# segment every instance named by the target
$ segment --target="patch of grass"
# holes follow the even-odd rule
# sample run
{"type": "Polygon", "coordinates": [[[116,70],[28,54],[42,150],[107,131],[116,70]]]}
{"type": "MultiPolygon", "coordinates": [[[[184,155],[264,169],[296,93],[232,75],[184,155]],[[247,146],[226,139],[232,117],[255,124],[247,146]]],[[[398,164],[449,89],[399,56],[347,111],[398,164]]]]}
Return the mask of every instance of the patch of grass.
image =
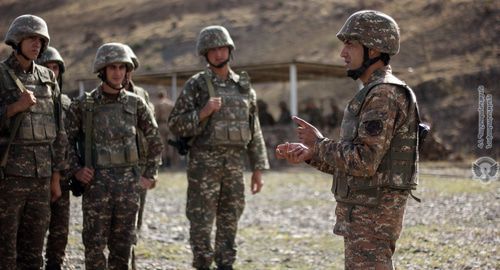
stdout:
{"type": "Polygon", "coordinates": [[[243,242],[240,247],[239,257],[242,259],[237,262],[236,268],[240,269],[313,269],[343,269],[343,241],[341,237],[336,237],[327,232],[319,232],[316,234],[295,234],[277,229],[278,225],[274,227],[262,227],[254,226],[241,229],[239,235],[243,242]]]}
{"type": "Polygon", "coordinates": [[[136,250],[136,254],[138,258],[152,259],[156,259],[160,258],[172,261],[180,261],[184,260],[190,256],[190,250],[188,250],[184,244],[178,242],[174,243],[166,243],[158,241],[148,241],[147,243],[143,241],[139,241],[136,250]]]}
{"type": "Polygon", "coordinates": [[[397,243],[398,247],[395,256],[395,260],[398,266],[405,269],[410,265],[418,265],[425,269],[490,269],[494,268],[498,269],[498,260],[495,260],[497,247],[495,242],[498,241],[498,230],[486,232],[479,228],[472,228],[446,224],[442,225],[423,226],[422,225],[405,228],[401,238],[397,243]],[[477,238],[486,234],[491,234],[492,241],[485,241],[477,238]],[[469,265],[469,268],[462,268],[469,265]]]}
{"type": "Polygon", "coordinates": [[[485,184],[477,180],[467,179],[448,179],[436,176],[421,176],[420,181],[420,186],[416,188],[422,188],[427,189],[433,192],[442,193],[448,195],[458,194],[465,193],[474,193],[474,194],[494,191],[500,189],[500,182],[498,181],[493,182],[485,184]]]}

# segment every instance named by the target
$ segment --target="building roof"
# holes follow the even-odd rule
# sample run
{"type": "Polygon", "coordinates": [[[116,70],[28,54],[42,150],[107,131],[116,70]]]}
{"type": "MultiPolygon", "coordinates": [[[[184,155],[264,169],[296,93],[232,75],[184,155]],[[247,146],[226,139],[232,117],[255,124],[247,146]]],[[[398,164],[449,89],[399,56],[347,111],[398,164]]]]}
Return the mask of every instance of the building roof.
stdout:
{"type": "MultiPolygon", "coordinates": [[[[290,80],[290,65],[295,64],[297,71],[297,81],[342,77],[346,77],[346,71],[344,66],[340,65],[327,64],[323,63],[298,61],[293,60],[289,62],[281,62],[254,64],[232,65],[231,68],[236,71],[242,70],[247,71],[253,84],[258,83],[287,82],[290,80]]],[[[202,70],[202,67],[191,68],[171,69],[159,72],[141,73],[136,73],[133,77],[134,82],[140,85],[158,85],[171,86],[173,78],[175,75],[176,85],[182,87],[189,78],[196,73],[202,70]]],[[[98,79],[91,78],[77,80],[82,82],[95,81],[98,79]]]]}

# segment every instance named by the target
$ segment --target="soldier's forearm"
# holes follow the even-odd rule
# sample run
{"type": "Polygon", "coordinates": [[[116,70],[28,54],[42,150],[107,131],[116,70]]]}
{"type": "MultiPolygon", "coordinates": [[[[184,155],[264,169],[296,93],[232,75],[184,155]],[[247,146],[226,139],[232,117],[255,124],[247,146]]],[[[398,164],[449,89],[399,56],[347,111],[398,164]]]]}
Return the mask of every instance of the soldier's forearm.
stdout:
{"type": "Polygon", "coordinates": [[[13,116],[18,113],[19,113],[19,107],[16,103],[12,103],[12,104],[6,106],[6,117],[9,118],[13,116]]]}

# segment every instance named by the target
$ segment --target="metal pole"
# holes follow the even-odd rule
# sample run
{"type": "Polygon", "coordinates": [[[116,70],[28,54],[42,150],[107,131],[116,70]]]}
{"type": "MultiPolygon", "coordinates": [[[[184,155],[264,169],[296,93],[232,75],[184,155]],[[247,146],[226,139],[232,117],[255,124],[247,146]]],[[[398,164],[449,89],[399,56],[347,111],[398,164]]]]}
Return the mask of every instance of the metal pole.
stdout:
{"type": "Polygon", "coordinates": [[[80,80],[78,83],[79,87],[79,96],[82,96],[85,92],[85,87],[84,82],[80,80]]]}
{"type": "Polygon", "coordinates": [[[175,73],[172,75],[171,84],[171,89],[172,93],[171,100],[175,101],[176,100],[178,95],[177,94],[177,77],[175,73]]]}
{"type": "Polygon", "coordinates": [[[294,115],[298,115],[298,111],[297,90],[297,69],[295,64],[291,64],[290,67],[289,71],[290,87],[290,111],[292,116],[294,115]]]}

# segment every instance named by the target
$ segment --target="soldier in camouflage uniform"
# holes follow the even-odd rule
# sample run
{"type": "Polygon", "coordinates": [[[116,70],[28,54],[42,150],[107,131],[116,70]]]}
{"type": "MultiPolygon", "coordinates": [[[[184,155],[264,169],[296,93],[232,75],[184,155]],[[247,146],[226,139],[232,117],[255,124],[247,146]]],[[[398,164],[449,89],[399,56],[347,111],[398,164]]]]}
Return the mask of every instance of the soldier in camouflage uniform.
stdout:
{"type": "MultiPolygon", "coordinates": [[[[133,62],[134,68],[129,72],[127,72],[127,77],[126,90],[131,92],[137,95],[142,98],[147,104],[149,109],[154,115],[155,109],[153,104],[151,103],[148,92],[145,89],[134,84],[132,80],[132,73],[139,68],[139,61],[136,55],[131,48],[127,44],[123,44],[131,58],[133,62]]],[[[138,129],[138,137],[139,155],[140,159],[139,164],[141,168],[142,173],[145,169],[147,153],[147,142],[142,132],[138,129]]],[[[140,230],[142,226],[142,222],[144,210],[146,199],[147,189],[140,189],[140,201],[138,213],[137,218],[136,229],[137,235],[136,240],[137,242],[139,236],[140,230]]],[[[133,246],[132,255],[132,268],[136,270],[135,255],[135,249],[133,246]]],[[[154,189],[154,186],[150,187],[154,189]]]]}
{"type": "Polygon", "coordinates": [[[72,103],[68,113],[68,137],[70,145],[69,158],[75,178],[86,186],[82,202],[83,216],[83,228],[82,237],[85,248],[85,265],[87,270],[96,269],[128,269],[131,249],[136,237],[135,229],[140,190],[153,187],[157,176],[160,156],[163,146],[160,139],[156,122],[150,109],[142,98],[124,89],[126,82],[126,73],[133,69],[133,62],[122,43],[106,43],[98,49],[92,70],[103,81],[98,87],[72,103]],[[141,174],[137,141],[137,130],[141,130],[147,143],[147,154],[145,168],[141,174]],[[85,135],[89,131],[92,141],[80,148],[84,152],[90,152],[91,164],[83,165],[81,161],[86,156],[76,152],[76,145],[86,140],[85,135]],[[109,251],[107,260],[104,253],[106,246],[109,251]]]}
{"type": "Polygon", "coordinates": [[[235,46],[227,30],[221,26],[210,26],[201,30],[196,47],[200,56],[204,56],[208,64],[205,70],[192,76],[187,82],[173,109],[169,118],[169,128],[176,136],[193,137],[189,153],[187,174],[188,178],[188,189],[186,213],[190,223],[190,243],[194,258],[192,265],[198,269],[209,269],[214,259],[219,269],[231,269],[236,257],[236,245],[235,240],[238,221],[244,208],[244,155],[248,155],[253,172],[251,182],[251,190],[253,194],[258,193],[262,187],[261,171],[269,167],[265,146],[256,110],[256,94],[250,83],[248,75],[244,72],[237,74],[230,68],[228,63],[235,46]],[[214,220],[216,218],[216,228],[215,249],[212,248],[210,238],[214,220]],[[212,85],[214,94],[208,94],[212,85]]]}
{"type": "Polygon", "coordinates": [[[414,93],[407,85],[392,74],[389,64],[390,57],[399,52],[399,29],[395,21],[388,15],[375,11],[359,11],[350,16],[336,36],[345,44],[341,53],[348,69],[348,76],[354,79],[360,79],[364,86],[349,103],[345,111],[341,127],[341,137],[338,142],[323,137],[318,129],[299,118],[294,119],[299,126],[297,132],[301,143],[287,143],[279,145],[276,150],[276,155],[293,163],[305,161],[319,170],[332,174],[334,179],[332,189],[337,202],[334,233],[344,237],[345,249],[345,269],[393,269],[392,259],[396,244],[401,232],[406,202],[411,190],[417,186],[416,170],[418,157],[418,128],[419,124],[418,109],[414,93]]]}
{"type": "MultiPolygon", "coordinates": [[[[58,98],[60,92],[54,74],[48,69],[33,62],[47,49],[50,40],[47,25],[42,18],[31,15],[22,15],[13,21],[5,36],[5,43],[13,48],[12,54],[0,64],[0,143],[1,153],[7,152],[6,164],[2,162],[0,173],[0,269],[40,269],[44,263],[42,255],[45,233],[49,224],[51,181],[58,184],[61,170],[65,169],[65,148],[67,141],[58,98]],[[11,138],[10,149],[5,151],[11,138]],[[17,132],[11,134],[17,124],[17,132]]],[[[53,199],[60,195],[54,193],[53,199]]]]}
{"type": "MultiPolygon", "coordinates": [[[[46,266],[46,270],[60,270],[65,256],[65,250],[68,240],[68,235],[70,208],[69,187],[68,183],[67,172],[63,171],[61,173],[61,182],[54,188],[59,188],[61,192],[60,198],[51,202],[50,209],[51,207],[50,216],[49,233],[47,240],[45,254],[46,266]]],[[[66,112],[69,108],[71,101],[67,95],[62,93],[63,77],[65,70],[64,60],[56,49],[49,46],[45,52],[43,52],[36,62],[41,65],[46,67],[53,71],[61,91],[61,102],[63,111],[66,112]]]]}

